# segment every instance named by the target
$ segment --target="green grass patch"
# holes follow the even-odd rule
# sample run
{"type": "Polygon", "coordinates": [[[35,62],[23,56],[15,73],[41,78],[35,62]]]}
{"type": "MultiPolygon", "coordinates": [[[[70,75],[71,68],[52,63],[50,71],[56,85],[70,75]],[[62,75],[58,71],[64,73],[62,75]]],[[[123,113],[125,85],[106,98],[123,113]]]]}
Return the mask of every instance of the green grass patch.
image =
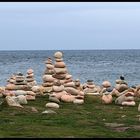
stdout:
{"type": "Polygon", "coordinates": [[[25,137],[23,138],[29,137],[34,138],[93,138],[117,138],[132,137],[130,138],[140,137],[140,130],[135,129],[131,126],[135,125],[139,125],[140,121],[138,115],[140,115],[137,109],[139,102],[139,98],[136,99],[136,106],[132,107],[123,106],[123,108],[119,105],[115,105],[114,101],[116,100],[114,96],[113,103],[108,105],[105,105],[101,103],[100,97],[90,96],[92,95],[85,95],[85,103],[82,105],[76,105],[78,104],[60,102],[60,109],[52,109],[58,114],[42,114],[42,111],[46,110],[45,104],[48,102],[48,96],[42,96],[36,97],[36,101],[28,101],[28,105],[23,105],[24,109],[12,107],[7,106],[5,103],[0,106],[0,138],[10,138],[14,137],[20,138],[25,137]],[[116,129],[106,126],[105,123],[111,123],[124,124],[125,127],[131,127],[124,131],[117,131],[116,129]],[[35,107],[38,111],[38,113],[35,113],[30,110],[31,107],[35,107]]]}

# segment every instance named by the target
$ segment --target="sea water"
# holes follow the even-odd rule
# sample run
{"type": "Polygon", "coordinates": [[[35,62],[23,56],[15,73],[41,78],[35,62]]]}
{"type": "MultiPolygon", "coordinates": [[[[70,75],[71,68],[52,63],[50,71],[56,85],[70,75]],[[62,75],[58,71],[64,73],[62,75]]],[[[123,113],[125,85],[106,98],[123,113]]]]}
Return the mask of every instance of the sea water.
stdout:
{"type": "MultiPolygon", "coordinates": [[[[140,84],[140,50],[61,50],[63,53],[63,60],[65,63],[67,67],[69,74],[73,75],[73,80],[78,79],[83,83],[84,83],[88,80],[93,80],[95,84],[100,85],[101,85],[104,80],[107,80],[111,82],[114,87],[115,83],[115,80],[119,78],[120,74],[125,76],[125,80],[127,81],[129,86],[133,85],[137,85],[140,84]]],[[[34,71],[34,75],[36,80],[38,84],[42,84],[42,76],[45,70],[45,65],[44,61],[49,57],[51,57],[53,61],[55,60],[53,56],[55,52],[60,50],[33,50],[25,51],[21,50],[23,51],[0,51],[0,86],[4,86],[7,84],[7,80],[13,73],[22,72],[25,76],[26,74],[27,69],[32,68],[34,71]]]]}

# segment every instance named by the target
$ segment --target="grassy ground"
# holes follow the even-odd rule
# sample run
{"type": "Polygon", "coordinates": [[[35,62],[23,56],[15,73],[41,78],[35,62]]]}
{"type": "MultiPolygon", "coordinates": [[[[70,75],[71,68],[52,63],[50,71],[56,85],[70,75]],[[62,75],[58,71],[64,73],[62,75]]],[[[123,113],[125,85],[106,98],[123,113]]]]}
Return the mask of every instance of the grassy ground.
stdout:
{"type": "Polygon", "coordinates": [[[10,138],[14,137],[19,138],[23,137],[25,138],[29,137],[36,138],[90,138],[110,138],[133,137],[140,137],[140,123],[138,115],[140,114],[137,110],[139,102],[139,97],[136,101],[136,107],[131,107],[123,106],[123,109],[120,105],[115,105],[114,101],[111,105],[106,105],[102,104],[100,98],[92,96],[86,95],[85,99],[85,103],[82,105],[78,105],[71,103],[66,103],[60,102],[60,109],[52,109],[58,114],[41,114],[42,111],[46,110],[45,104],[48,102],[48,96],[43,96],[37,97],[35,101],[28,101],[28,105],[23,105],[25,109],[21,109],[14,107],[9,107],[5,104],[0,106],[0,138],[10,138]],[[30,107],[34,107],[38,110],[38,114],[31,111],[30,107]],[[108,123],[116,123],[121,126],[112,126],[108,123]]]}

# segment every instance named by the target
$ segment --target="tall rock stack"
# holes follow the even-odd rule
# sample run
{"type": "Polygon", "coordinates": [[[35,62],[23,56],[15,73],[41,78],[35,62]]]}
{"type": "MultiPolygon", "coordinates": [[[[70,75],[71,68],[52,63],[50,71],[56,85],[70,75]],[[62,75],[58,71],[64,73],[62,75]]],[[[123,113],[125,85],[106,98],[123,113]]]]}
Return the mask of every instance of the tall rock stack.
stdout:
{"type": "Polygon", "coordinates": [[[27,70],[26,79],[25,79],[27,83],[27,85],[31,90],[32,87],[37,85],[37,83],[35,79],[34,78],[34,73],[33,68],[32,70],[31,68],[27,70]]]}
{"type": "Polygon", "coordinates": [[[66,76],[68,72],[68,71],[64,62],[63,61],[63,56],[62,52],[59,52],[59,51],[54,54],[55,61],[54,68],[54,72],[53,76],[55,79],[60,80],[61,84],[64,84],[66,76]]]}
{"type": "Polygon", "coordinates": [[[54,65],[52,64],[52,60],[49,56],[45,62],[46,70],[45,68],[44,75],[50,75],[54,74],[54,65]]]}
{"type": "Polygon", "coordinates": [[[46,93],[53,91],[52,90],[53,83],[55,78],[52,77],[52,76],[54,73],[54,65],[52,64],[52,60],[53,59],[49,58],[45,61],[46,68],[43,77],[42,75],[43,83],[42,85],[44,89],[43,92],[46,93]]]}

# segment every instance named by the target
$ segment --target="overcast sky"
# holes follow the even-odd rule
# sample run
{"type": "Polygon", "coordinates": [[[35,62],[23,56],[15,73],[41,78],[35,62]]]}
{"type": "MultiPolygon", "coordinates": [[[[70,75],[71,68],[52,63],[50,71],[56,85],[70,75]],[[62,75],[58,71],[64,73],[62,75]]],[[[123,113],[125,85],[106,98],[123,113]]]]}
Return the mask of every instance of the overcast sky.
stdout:
{"type": "Polygon", "coordinates": [[[0,50],[58,50],[93,49],[140,49],[140,2],[0,2],[0,50]]]}

